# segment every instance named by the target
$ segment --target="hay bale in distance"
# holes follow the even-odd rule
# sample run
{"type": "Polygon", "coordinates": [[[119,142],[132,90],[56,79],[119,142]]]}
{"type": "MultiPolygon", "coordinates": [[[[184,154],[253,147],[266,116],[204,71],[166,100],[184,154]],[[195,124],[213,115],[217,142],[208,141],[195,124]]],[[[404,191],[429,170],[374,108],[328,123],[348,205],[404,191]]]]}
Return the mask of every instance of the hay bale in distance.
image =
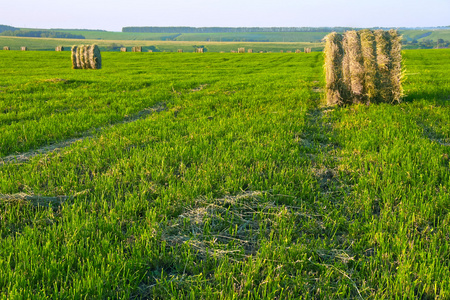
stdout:
{"type": "Polygon", "coordinates": [[[150,50],[147,51],[150,53],[152,53],[154,51],[150,49],[150,50]]]}
{"type": "Polygon", "coordinates": [[[8,51],[10,50],[10,47],[9,46],[5,46],[4,45],[3,50],[8,51]]]}
{"type": "Polygon", "coordinates": [[[311,48],[304,48],[304,53],[311,53],[311,48]]]}
{"type": "Polygon", "coordinates": [[[21,49],[21,51],[28,51],[28,48],[26,46],[22,46],[21,49]]]}
{"type": "Polygon", "coordinates": [[[245,48],[238,48],[238,53],[245,53],[245,48]]]}
{"type": "Polygon", "coordinates": [[[343,46],[342,44],[343,40],[342,35],[333,32],[326,36],[325,39],[326,43],[324,51],[325,57],[326,88],[327,96],[327,103],[330,105],[343,104],[343,98],[346,94],[345,89],[346,91],[345,85],[342,78],[342,65],[344,53],[343,52],[343,46]]]}
{"type": "Polygon", "coordinates": [[[295,53],[301,53],[301,50],[299,49],[297,49],[296,48],[295,53]]]}
{"type": "Polygon", "coordinates": [[[196,48],[195,52],[198,53],[204,53],[204,49],[202,48],[196,48]]]}
{"type": "Polygon", "coordinates": [[[121,47],[120,50],[120,52],[127,52],[127,48],[125,47],[121,47]]]}
{"type": "Polygon", "coordinates": [[[248,53],[253,53],[253,49],[248,49],[248,53]]]}
{"type": "Polygon", "coordinates": [[[55,49],[56,52],[59,52],[64,51],[64,47],[62,46],[57,46],[55,49]]]}
{"type": "Polygon", "coordinates": [[[178,49],[177,52],[179,53],[183,53],[183,49],[178,49]]]}
{"type": "Polygon", "coordinates": [[[135,46],[133,47],[132,48],[132,52],[142,52],[142,46],[135,46]]]}

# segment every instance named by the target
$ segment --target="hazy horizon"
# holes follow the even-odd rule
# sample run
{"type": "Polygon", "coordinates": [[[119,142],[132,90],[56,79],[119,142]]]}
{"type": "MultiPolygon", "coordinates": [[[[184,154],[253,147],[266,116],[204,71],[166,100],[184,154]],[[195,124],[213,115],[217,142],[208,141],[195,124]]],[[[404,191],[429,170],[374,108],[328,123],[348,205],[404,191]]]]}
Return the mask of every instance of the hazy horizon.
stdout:
{"type": "Polygon", "coordinates": [[[123,27],[138,26],[239,27],[393,27],[433,27],[450,25],[448,14],[450,10],[450,0],[430,0],[425,3],[421,0],[380,0],[376,2],[360,0],[344,0],[340,1],[326,0],[307,1],[287,0],[276,2],[265,0],[228,0],[227,2],[215,0],[196,0],[188,1],[174,0],[170,2],[135,0],[131,0],[126,3],[116,0],[106,2],[98,1],[78,0],[75,10],[71,2],[64,2],[52,0],[19,0],[5,4],[0,12],[0,24],[24,28],[44,28],[85,29],[115,31],[121,31],[123,27]]]}

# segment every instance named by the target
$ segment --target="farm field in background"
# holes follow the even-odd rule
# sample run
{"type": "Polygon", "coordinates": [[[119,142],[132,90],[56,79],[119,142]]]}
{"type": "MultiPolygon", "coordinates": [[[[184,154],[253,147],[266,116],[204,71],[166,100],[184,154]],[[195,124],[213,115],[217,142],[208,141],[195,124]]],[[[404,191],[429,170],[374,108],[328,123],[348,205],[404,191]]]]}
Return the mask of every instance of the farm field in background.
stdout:
{"type": "Polygon", "coordinates": [[[71,70],[70,52],[28,51],[0,51],[0,299],[45,298],[79,298],[234,299],[362,298],[366,299],[403,298],[446,299],[450,297],[450,74],[450,50],[404,50],[407,79],[404,86],[407,95],[401,104],[357,105],[346,107],[325,107],[323,91],[324,82],[322,53],[297,54],[277,53],[256,54],[208,53],[102,53],[103,68],[99,70],[71,70]]]}
{"type": "Polygon", "coordinates": [[[294,43],[272,42],[268,43],[264,42],[259,43],[255,42],[217,42],[195,41],[163,41],[125,40],[99,40],[77,39],[30,38],[18,37],[4,37],[0,36],[0,51],[5,46],[11,47],[11,50],[20,50],[20,46],[27,46],[29,50],[54,51],[56,46],[64,46],[68,52],[73,45],[88,44],[97,44],[102,51],[119,51],[121,47],[128,47],[129,52],[133,46],[143,46],[143,51],[151,50],[155,52],[177,52],[178,49],[182,49],[185,52],[193,52],[196,47],[205,47],[207,52],[231,52],[231,50],[237,51],[238,48],[242,47],[256,51],[272,52],[289,51],[295,51],[297,48],[303,51],[305,47],[310,48],[314,51],[322,51],[324,43],[314,43],[304,42],[294,43]]]}

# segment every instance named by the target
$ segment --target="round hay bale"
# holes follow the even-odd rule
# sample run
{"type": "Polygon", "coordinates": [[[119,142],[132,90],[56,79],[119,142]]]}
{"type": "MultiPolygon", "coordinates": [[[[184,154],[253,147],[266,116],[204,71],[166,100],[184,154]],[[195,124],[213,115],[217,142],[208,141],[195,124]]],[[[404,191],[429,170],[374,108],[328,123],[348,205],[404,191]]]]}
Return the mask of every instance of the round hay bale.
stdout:
{"type": "Polygon", "coordinates": [[[363,58],[361,48],[361,44],[360,37],[357,31],[347,31],[344,35],[344,42],[343,40],[344,47],[343,70],[343,80],[347,87],[350,92],[351,99],[353,103],[359,103],[364,102],[364,82],[365,72],[363,62],[363,58]]]}
{"type": "Polygon", "coordinates": [[[10,47],[9,46],[5,46],[4,45],[3,50],[8,51],[10,50],[10,47]]]}
{"type": "Polygon", "coordinates": [[[101,69],[102,65],[101,53],[99,48],[97,44],[96,46],[95,44],[90,46],[89,50],[90,68],[93,69],[101,69]]]}
{"type": "Polygon", "coordinates": [[[374,33],[376,42],[377,54],[377,61],[379,77],[380,80],[378,89],[380,97],[382,102],[386,102],[390,103],[394,101],[393,100],[391,77],[392,62],[391,57],[391,37],[389,33],[383,30],[375,30],[374,33]]]}
{"type": "Polygon", "coordinates": [[[359,32],[361,44],[361,48],[363,59],[365,73],[364,82],[364,88],[366,96],[366,102],[367,104],[378,101],[378,94],[379,80],[377,60],[376,40],[373,31],[368,29],[364,29],[359,32]]]}
{"type": "Polygon", "coordinates": [[[335,32],[328,34],[325,38],[326,43],[324,51],[325,58],[325,62],[324,66],[325,70],[326,81],[327,101],[328,105],[338,105],[343,103],[343,98],[346,93],[346,88],[343,79],[342,71],[343,53],[342,41],[343,41],[342,35],[335,32]]]}
{"type": "Polygon", "coordinates": [[[398,34],[397,30],[390,30],[389,33],[391,40],[391,48],[390,52],[391,60],[391,71],[390,73],[392,89],[392,102],[401,102],[401,97],[402,99],[404,93],[402,85],[403,78],[402,65],[402,46],[401,41],[402,43],[402,37],[398,34]]]}
{"type": "Polygon", "coordinates": [[[71,49],[71,55],[72,65],[72,69],[79,69],[78,59],[77,52],[77,48],[78,48],[77,46],[73,46],[71,49]]]}

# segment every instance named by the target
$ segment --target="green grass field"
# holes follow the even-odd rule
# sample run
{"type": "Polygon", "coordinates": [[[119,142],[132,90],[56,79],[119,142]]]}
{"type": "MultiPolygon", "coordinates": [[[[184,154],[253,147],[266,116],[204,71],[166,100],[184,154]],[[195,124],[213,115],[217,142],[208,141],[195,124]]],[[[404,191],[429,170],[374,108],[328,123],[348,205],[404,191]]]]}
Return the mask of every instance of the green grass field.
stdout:
{"type": "Polygon", "coordinates": [[[103,70],[72,70],[69,52],[20,51],[0,51],[0,299],[84,298],[99,299],[450,299],[450,105],[450,50],[410,50],[404,52],[406,69],[405,100],[402,104],[338,107],[324,107],[322,53],[301,54],[161,53],[102,53],[103,70]]]}

